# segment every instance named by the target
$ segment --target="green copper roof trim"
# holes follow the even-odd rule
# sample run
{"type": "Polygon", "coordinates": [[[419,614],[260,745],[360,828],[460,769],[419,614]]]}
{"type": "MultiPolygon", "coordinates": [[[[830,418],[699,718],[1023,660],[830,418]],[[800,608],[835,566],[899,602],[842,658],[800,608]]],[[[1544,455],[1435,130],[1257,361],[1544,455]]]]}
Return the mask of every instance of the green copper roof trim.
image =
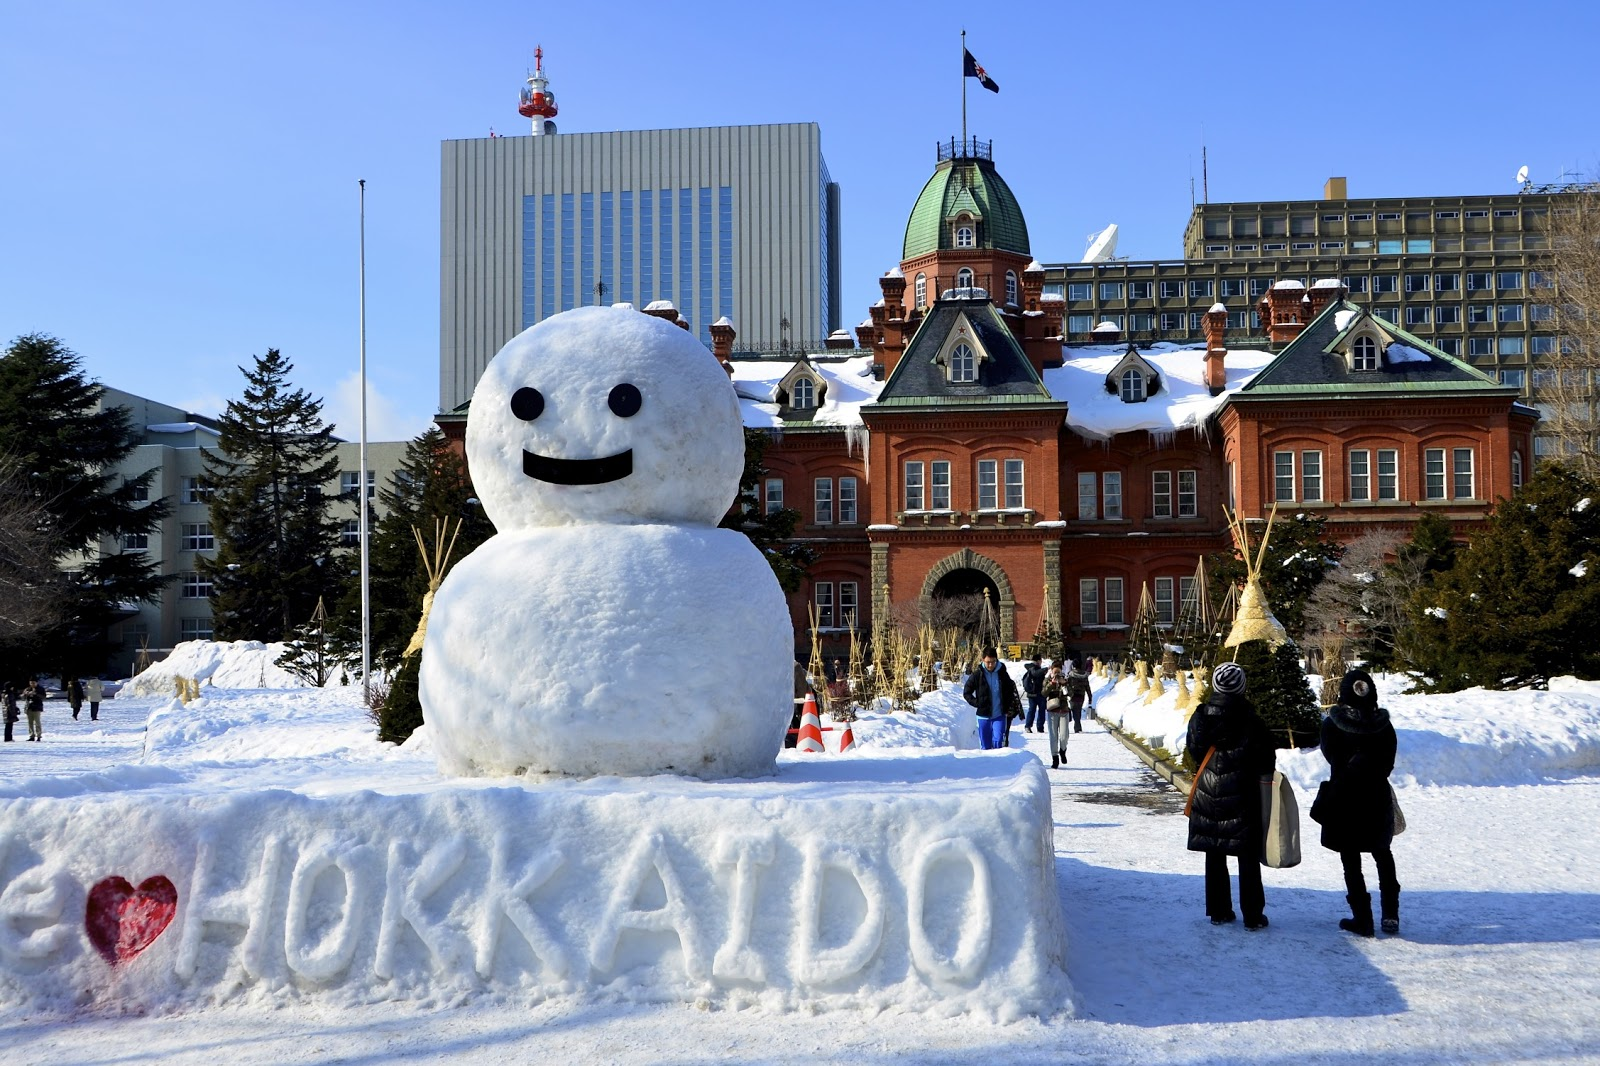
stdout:
{"type": "Polygon", "coordinates": [[[946,221],[954,215],[958,204],[971,203],[970,209],[982,219],[982,238],[975,246],[1031,255],[1026,221],[1016,198],[989,160],[964,158],[941,161],[919,195],[909,215],[904,237],[902,261],[935,251],[953,249],[952,237],[946,221]]]}

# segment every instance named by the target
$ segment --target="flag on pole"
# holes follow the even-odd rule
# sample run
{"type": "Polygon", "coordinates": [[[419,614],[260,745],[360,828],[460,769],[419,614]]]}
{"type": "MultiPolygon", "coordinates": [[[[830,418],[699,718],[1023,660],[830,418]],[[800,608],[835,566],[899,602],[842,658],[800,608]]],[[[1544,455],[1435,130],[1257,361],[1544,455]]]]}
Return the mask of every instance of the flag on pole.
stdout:
{"type": "Polygon", "coordinates": [[[999,93],[999,85],[988,75],[983,67],[979,65],[971,53],[964,48],[964,68],[963,73],[964,77],[972,77],[977,79],[983,87],[992,92],[999,93]]]}

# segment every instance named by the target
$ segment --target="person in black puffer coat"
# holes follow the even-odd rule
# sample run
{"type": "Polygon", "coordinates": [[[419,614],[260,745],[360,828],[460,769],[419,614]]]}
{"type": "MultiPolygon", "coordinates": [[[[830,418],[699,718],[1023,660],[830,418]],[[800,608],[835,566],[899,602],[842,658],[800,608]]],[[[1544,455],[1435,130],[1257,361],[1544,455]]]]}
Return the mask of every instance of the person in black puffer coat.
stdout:
{"type": "Polygon", "coordinates": [[[1340,702],[1331,709],[1321,728],[1321,749],[1331,768],[1330,779],[1320,790],[1311,815],[1322,824],[1321,845],[1340,854],[1352,917],[1338,922],[1341,928],[1360,936],[1374,936],[1371,900],[1362,871],[1362,853],[1372,853],[1379,877],[1382,929],[1390,935],[1399,932],[1398,901],[1400,889],[1391,848],[1394,825],[1389,777],[1396,761],[1397,737],[1386,710],[1379,707],[1373,678],[1364,670],[1354,668],[1345,674],[1340,685],[1340,702]]]}
{"type": "Polygon", "coordinates": [[[1246,929],[1258,930],[1269,924],[1264,912],[1265,903],[1260,868],[1262,844],[1261,781],[1270,779],[1276,765],[1273,738],[1245,696],[1246,674],[1237,663],[1222,663],[1213,671],[1211,696],[1190,716],[1186,749],[1199,769],[1192,787],[1188,850],[1205,852],[1205,909],[1213,925],[1234,921],[1226,856],[1237,856],[1239,869],[1239,903],[1246,929]]]}

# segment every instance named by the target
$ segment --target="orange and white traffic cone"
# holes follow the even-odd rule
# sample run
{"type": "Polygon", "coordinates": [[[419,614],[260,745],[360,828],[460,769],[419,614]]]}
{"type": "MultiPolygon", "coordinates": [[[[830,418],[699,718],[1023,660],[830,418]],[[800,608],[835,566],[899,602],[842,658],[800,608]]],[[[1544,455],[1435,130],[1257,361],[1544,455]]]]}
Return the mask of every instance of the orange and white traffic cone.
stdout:
{"type": "Polygon", "coordinates": [[[839,753],[843,753],[851,749],[855,744],[855,740],[851,724],[847,722],[844,727],[839,749],[839,753]]]}
{"type": "Polygon", "coordinates": [[[819,715],[814,693],[808,691],[802,714],[801,725],[798,734],[797,750],[804,752],[824,752],[819,715]]]}

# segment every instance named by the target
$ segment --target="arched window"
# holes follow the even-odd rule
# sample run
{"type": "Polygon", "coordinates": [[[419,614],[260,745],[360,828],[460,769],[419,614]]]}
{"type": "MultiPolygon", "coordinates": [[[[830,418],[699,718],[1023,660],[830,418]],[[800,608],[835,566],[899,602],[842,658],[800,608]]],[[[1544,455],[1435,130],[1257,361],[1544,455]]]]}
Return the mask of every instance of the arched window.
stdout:
{"type": "Polygon", "coordinates": [[[1378,350],[1376,342],[1370,337],[1363,337],[1357,338],[1352,349],[1352,370],[1376,370],[1378,366],[1378,350]]]}
{"type": "Polygon", "coordinates": [[[1015,273],[1011,271],[1007,271],[1005,278],[1005,289],[1006,301],[1008,305],[1016,305],[1018,301],[1018,293],[1017,278],[1015,273]]]}
{"type": "Polygon", "coordinates": [[[918,308],[926,307],[927,303],[926,293],[927,291],[927,281],[925,273],[919,273],[916,277],[914,283],[914,306],[918,308]]]}
{"type": "Polygon", "coordinates": [[[955,382],[976,382],[976,358],[973,349],[968,345],[963,343],[956,346],[952,351],[950,357],[950,381],[955,382]]]}
{"type": "Polygon", "coordinates": [[[972,248],[974,245],[974,232],[972,227],[967,225],[957,226],[955,237],[955,244],[957,248],[972,248]]]}
{"type": "Polygon", "coordinates": [[[808,377],[803,376],[795,379],[792,389],[792,407],[801,409],[815,407],[815,401],[814,382],[808,377]]]}
{"type": "Polygon", "coordinates": [[[956,278],[956,288],[972,288],[974,275],[972,269],[963,267],[958,272],[956,278]]]}
{"type": "Polygon", "coordinates": [[[1121,374],[1120,386],[1121,398],[1124,403],[1141,402],[1146,398],[1145,393],[1146,382],[1143,374],[1138,369],[1130,368],[1121,374]]]}
{"type": "Polygon", "coordinates": [[[1514,450],[1511,455],[1511,473],[1512,487],[1514,492],[1521,488],[1523,481],[1523,463],[1520,451],[1514,450]]]}

